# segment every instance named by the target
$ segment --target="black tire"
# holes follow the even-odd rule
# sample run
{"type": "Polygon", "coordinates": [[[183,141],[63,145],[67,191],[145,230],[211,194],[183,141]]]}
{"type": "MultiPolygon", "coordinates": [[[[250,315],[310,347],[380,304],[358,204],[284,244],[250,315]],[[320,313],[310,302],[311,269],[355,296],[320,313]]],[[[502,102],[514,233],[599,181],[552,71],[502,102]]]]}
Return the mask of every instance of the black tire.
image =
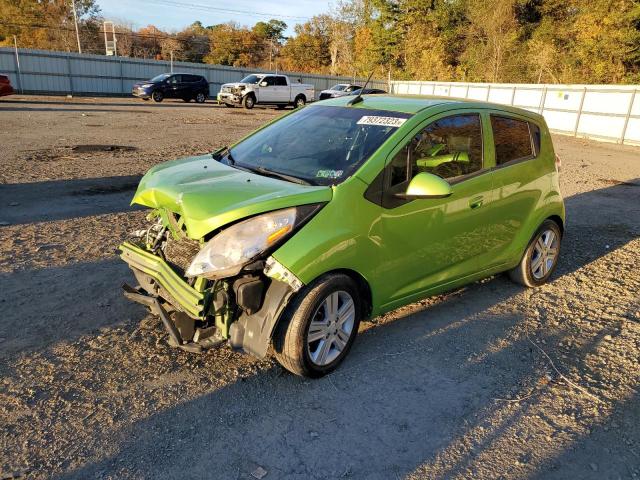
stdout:
{"type": "Polygon", "coordinates": [[[152,98],[155,102],[159,103],[163,101],[164,97],[163,93],[161,91],[157,90],[152,93],[152,98]]]}
{"type": "Polygon", "coordinates": [[[252,109],[255,105],[255,97],[251,94],[249,94],[244,97],[242,101],[244,108],[248,109],[252,109]]]}
{"type": "Polygon", "coordinates": [[[198,103],[205,103],[206,99],[206,94],[202,92],[200,92],[196,94],[195,101],[198,103]]]}
{"type": "MultiPolygon", "coordinates": [[[[297,375],[313,378],[317,378],[327,374],[336,369],[348,353],[356,337],[361,317],[362,308],[357,286],[351,278],[342,274],[326,274],[300,290],[285,311],[274,333],[273,340],[273,346],[276,359],[284,368],[297,375]],[[329,341],[325,340],[330,334],[316,341],[328,343],[327,351],[336,348],[331,354],[338,355],[327,363],[320,365],[314,362],[310,348],[315,342],[307,343],[311,323],[324,309],[325,301],[334,294],[339,295],[345,294],[346,303],[342,303],[342,307],[347,306],[349,296],[353,301],[353,315],[348,340],[337,336],[339,317],[335,317],[334,333],[335,337],[329,341]],[[337,351],[337,341],[339,337],[344,346],[341,351],[337,351]]],[[[322,348],[318,342],[316,352],[322,348]]],[[[337,302],[336,311],[341,308],[337,302]]],[[[332,328],[329,324],[327,331],[332,328]]]]}
{"type": "Polygon", "coordinates": [[[299,108],[305,106],[306,102],[306,97],[305,99],[304,95],[299,95],[295,98],[294,103],[294,108],[299,108]]]}
{"type": "Polygon", "coordinates": [[[552,220],[546,219],[533,236],[526,249],[518,266],[508,272],[512,281],[527,287],[537,287],[542,285],[547,282],[556,269],[560,253],[560,246],[562,237],[562,233],[559,225],[552,220]],[[541,252],[541,245],[537,242],[541,240],[542,244],[546,244],[546,239],[550,239],[548,232],[552,232],[555,237],[551,239],[549,248],[545,252],[541,252]],[[549,260],[549,254],[555,250],[553,260],[549,260]]]}

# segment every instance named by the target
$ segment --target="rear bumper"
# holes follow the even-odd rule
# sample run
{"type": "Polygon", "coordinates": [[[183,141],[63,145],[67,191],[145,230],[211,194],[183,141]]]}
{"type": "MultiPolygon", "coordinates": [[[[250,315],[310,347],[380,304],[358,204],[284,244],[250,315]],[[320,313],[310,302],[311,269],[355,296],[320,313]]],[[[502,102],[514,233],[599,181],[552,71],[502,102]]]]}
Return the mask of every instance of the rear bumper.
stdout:
{"type": "Polygon", "coordinates": [[[149,294],[156,293],[174,306],[195,319],[203,318],[204,294],[188,284],[161,258],[129,242],[125,242],[119,246],[121,253],[120,257],[135,271],[148,275],[160,288],[149,294]]]}

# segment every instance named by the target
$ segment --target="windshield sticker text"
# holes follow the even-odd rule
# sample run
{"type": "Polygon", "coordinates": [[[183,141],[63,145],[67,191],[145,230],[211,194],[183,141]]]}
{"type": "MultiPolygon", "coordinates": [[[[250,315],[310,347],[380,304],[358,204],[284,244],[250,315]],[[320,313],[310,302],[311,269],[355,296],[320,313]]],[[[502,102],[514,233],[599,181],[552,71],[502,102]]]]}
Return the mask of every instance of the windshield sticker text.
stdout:
{"type": "Polygon", "coordinates": [[[343,170],[319,170],[316,174],[317,179],[318,178],[329,178],[334,179],[339,178],[344,174],[343,170]]]}
{"type": "Polygon", "coordinates": [[[407,121],[403,118],[390,117],[382,116],[363,116],[358,120],[357,124],[362,125],[372,125],[390,127],[399,127],[407,121]]]}

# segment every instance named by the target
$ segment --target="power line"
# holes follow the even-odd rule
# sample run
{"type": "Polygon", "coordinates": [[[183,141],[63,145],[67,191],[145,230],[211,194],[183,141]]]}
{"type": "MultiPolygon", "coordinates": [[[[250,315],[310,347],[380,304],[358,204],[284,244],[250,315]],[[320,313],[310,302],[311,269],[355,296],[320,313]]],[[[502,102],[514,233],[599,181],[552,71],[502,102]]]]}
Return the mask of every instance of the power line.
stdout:
{"type": "MultiPolygon", "coordinates": [[[[191,41],[200,43],[212,41],[215,46],[264,46],[266,47],[271,45],[271,40],[245,41],[237,41],[226,39],[222,42],[218,40],[212,40],[206,35],[202,35],[194,34],[196,40],[182,39],[176,36],[159,31],[158,33],[141,33],[133,31],[115,31],[116,35],[121,35],[145,38],[158,39],[172,39],[183,42],[191,41]]],[[[56,26],[41,24],[30,24],[11,22],[4,22],[0,21],[0,25],[4,26],[22,28],[40,29],[73,32],[76,30],[71,27],[56,26]]],[[[106,32],[103,29],[99,28],[92,31],[98,34],[103,34],[106,32]]],[[[88,28],[88,25],[80,25],[80,28],[88,28]]]]}
{"type": "Polygon", "coordinates": [[[143,0],[149,3],[180,7],[193,10],[206,11],[211,11],[245,15],[257,17],[273,17],[297,20],[309,20],[310,17],[261,12],[256,12],[208,6],[208,5],[197,4],[172,0],[143,0]]]}

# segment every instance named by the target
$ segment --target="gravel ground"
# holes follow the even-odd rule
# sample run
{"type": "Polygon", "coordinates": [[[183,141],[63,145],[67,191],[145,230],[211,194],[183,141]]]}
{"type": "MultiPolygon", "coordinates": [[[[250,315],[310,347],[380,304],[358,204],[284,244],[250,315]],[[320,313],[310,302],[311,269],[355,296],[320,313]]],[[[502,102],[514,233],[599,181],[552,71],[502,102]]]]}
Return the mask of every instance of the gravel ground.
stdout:
{"type": "Polygon", "coordinates": [[[562,188],[566,199],[568,223],[560,264],[551,284],[526,292],[500,275],[401,309],[362,325],[360,335],[348,359],[336,373],[313,382],[287,374],[271,359],[259,361],[223,348],[198,356],[169,348],[159,321],[122,297],[118,285],[132,278],[115,254],[116,244],[142,222],[143,212],[127,206],[139,175],[157,162],[207,151],[230,142],[281,114],[271,109],[244,110],[166,101],[159,105],[130,99],[75,99],[15,96],[0,100],[0,303],[3,312],[0,322],[0,478],[117,479],[193,478],[248,479],[266,472],[266,479],[351,478],[360,479],[521,478],[640,479],[640,148],[618,146],[558,136],[553,139],[563,161],[562,188]]]}

